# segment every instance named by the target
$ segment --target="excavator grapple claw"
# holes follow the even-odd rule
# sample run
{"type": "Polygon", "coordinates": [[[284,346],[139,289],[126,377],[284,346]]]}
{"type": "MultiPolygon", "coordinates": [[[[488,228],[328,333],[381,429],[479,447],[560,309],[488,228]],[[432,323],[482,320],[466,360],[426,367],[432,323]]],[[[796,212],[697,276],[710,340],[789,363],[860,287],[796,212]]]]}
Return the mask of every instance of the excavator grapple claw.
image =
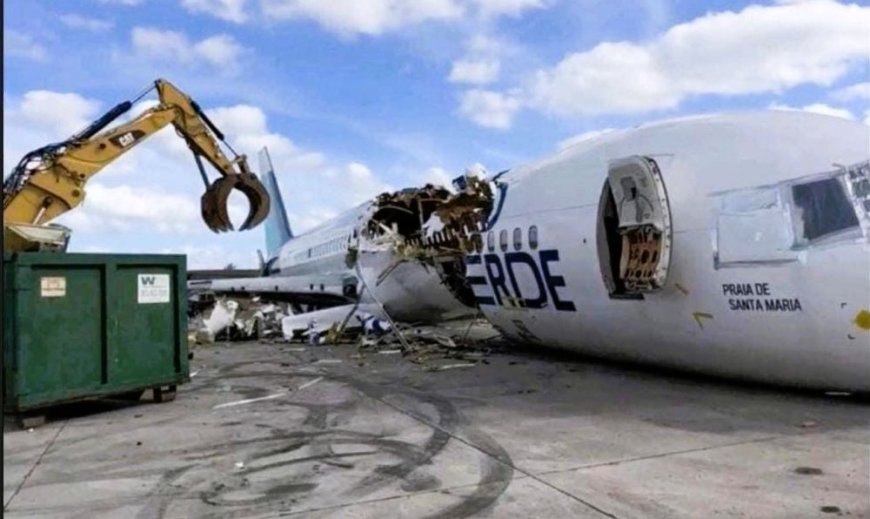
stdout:
{"type": "Polygon", "coordinates": [[[270,197],[265,187],[255,175],[248,173],[238,174],[236,188],[246,196],[249,202],[249,214],[239,230],[248,230],[255,227],[265,220],[270,211],[270,197]]]}
{"type": "Polygon", "coordinates": [[[207,226],[216,233],[234,230],[228,211],[228,199],[233,189],[237,189],[247,196],[250,205],[249,214],[239,230],[247,230],[255,227],[265,219],[268,214],[270,206],[270,200],[267,192],[261,182],[253,174],[243,173],[224,176],[218,179],[206,190],[201,199],[202,217],[207,226]]]}

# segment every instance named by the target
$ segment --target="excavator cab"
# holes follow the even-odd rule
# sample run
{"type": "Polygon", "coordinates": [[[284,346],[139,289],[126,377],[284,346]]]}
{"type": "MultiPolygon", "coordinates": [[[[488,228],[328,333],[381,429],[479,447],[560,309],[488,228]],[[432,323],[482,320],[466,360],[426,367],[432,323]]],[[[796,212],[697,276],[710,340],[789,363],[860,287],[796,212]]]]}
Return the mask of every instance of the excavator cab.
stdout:
{"type": "Polygon", "coordinates": [[[69,230],[48,223],[59,215],[78,206],[85,197],[84,186],[91,177],[146,138],[169,124],[173,125],[177,134],[185,140],[194,157],[206,188],[201,200],[202,217],[208,228],[215,232],[234,230],[227,210],[228,198],[234,189],[246,195],[250,205],[249,213],[239,230],[253,229],[267,217],[270,206],[269,195],[262,183],[250,170],[245,155],[236,154],[222,133],[195,102],[167,81],[159,79],[135,99],[122,102],[77,134],[62,142],[46,145],[25,155],[3,184],[4,248],[7,252],[31,250],[65,250],[69,237],[69,230]],[[134,119],[109,130],[102,131],[113,121],[132,108],[133,104],[153,89],[158,92],[159,103],[134,119]],[[220,175],[215,181],[209,180],[202,161],[203,157],[220,175]],[[232,152],[233,158],[227,158],[220,146],[221,142],[232,152]]]}

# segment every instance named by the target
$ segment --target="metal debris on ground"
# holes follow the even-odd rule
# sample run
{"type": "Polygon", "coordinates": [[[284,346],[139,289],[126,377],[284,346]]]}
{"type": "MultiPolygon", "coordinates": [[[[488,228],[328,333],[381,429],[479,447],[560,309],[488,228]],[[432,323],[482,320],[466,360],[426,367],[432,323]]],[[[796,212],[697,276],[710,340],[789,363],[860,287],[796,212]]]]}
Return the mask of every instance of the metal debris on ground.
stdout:
{"type": "Polygon", "coordinates": [[[476,366],[476,363],[460,363],[456,364],[452,364],[431,366],[424,368],[428,371],[443,371],[453,369],[472,367],[476,366]]]}
{"type": "Polygon", "coordinates": [[[487,363],[487,357],[502,348],[501,336],[484,320],[478,320],[470,323],[466,321],[437,326],[414,326],[399,324],[398,329],[408,344],[407,348],[397,349],[399,341],[395,334],[385,334],[378,337],[360,336],[357,341],[359,358],[363,358],[368,354],[386,355],[400,353],[404,359],[421,366],[425,371],[439,371],[463,367],[471,367],[479,363],[487,363]],[[470,326],[476,327],[478,331],[473,335],[468,333],[470,326]]]}
{"type": "Polygon", "coordinates": [[[236,299],[216,298],[212,305],[197,308],[202,312],[189,317],[189,339],[192,344],[205,344],[222,341],[248,340],[281,336],[281,321],[290,312],[287,308],[277,304],[263,303],[257,297],[248,299],[240,298],[236,299]]]}
{"type": "Polygon", "coordinates": [[[239,341],[263,339],[285,342],[303,342],[311,345],[334,344],[344,339],[354,340],[361,332],[372,337],[387,333],[393,328],[378,305],[367,304],[338,306],[294,314],[291,305],[261,302],[258,297],[233,299],[216,298],[211,306],[199,306],[200,313],[189,317],[188,336],[190,344],[207,344],[224,341],[239,341]],[[344,330],[340,330],[340,323],[345,323],[344,330]]]}
{"type": "MultiPolygon", "coordinates": [[[[373,304],[344,305],[297,314],[287,305],[264,303],[255,298],[217,298],[212,307],[190,318],[191,344],[207,344],[216,342],[259,339],[274,342],[303,344],[308,346],[290,348],[286,351],[304,352],[308,347],[330,344],[356,344],[359,352],[353,358],[363,360],[368,354],[387,355],[398,355],[428,371],[439,371],[461,367],[471,367],[479,363],[487,363],[488,355],[502,347],[501,336],[483,319],[448,322],[441,325],[415,325],[392,322],[379,305],[373,304]]],[[[320,363],[340,362],[340,359],[328,359],[320,363]]]]}

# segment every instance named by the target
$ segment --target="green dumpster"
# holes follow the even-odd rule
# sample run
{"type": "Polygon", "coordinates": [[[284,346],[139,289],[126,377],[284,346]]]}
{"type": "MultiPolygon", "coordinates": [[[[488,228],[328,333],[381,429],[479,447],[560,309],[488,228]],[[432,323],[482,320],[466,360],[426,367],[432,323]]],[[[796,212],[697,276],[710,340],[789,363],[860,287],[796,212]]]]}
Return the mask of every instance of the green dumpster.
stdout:
{"type": "Polygon", "coordinates": [[[85,398],[123,394],[138,396],[146,389],[154,389],[155,400],[169,400],[174,394],[175,386],[189,380],[185,287],[186,257],[181,255],[78,254],[36,252],[5,254],[3,286],[4,411],[16,413],[85,398]]]}

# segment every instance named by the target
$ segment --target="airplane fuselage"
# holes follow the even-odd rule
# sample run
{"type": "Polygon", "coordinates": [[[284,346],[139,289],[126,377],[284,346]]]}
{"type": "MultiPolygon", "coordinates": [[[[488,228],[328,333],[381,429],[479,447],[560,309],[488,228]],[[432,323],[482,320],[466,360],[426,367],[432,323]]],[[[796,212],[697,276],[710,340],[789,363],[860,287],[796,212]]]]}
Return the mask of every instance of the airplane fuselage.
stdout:
{"type": "Polygon", "coordinates": [[[350,299],[358,295],[362,304],[380,303],[393,319],[408,322],[436,322],[473,313],[474,309],[463,304],[454,297],[434,270],[411,261],[400,261],[393,249],[369,247],[361,235],[361,229],[373,203],[366,203],[350,210],[323,225],[287,242],[269,262],[269,276],[265,279],[278,291],[279,287],[285,292],[316,295],[330,292],[346,296],[350,299]]]}
{"type": "Polygon", "coordinates": [[[467,256],[469,282],[486,317],[507,336],[520,341],[595,355],[778,384],[859,391],[870,391],[870,254],[868,223],[868,169],[840,169],[867,160],[870,130],[859,123],[816,115],[774,112],[749,115],[715,116],[674,121],[605,135],[561,152],[558,156],[512,171],[501,177],[502,198],[481,250],[467,256]],[[626,171],[637,173],[625,192],[614,190],[626,171]]]}

